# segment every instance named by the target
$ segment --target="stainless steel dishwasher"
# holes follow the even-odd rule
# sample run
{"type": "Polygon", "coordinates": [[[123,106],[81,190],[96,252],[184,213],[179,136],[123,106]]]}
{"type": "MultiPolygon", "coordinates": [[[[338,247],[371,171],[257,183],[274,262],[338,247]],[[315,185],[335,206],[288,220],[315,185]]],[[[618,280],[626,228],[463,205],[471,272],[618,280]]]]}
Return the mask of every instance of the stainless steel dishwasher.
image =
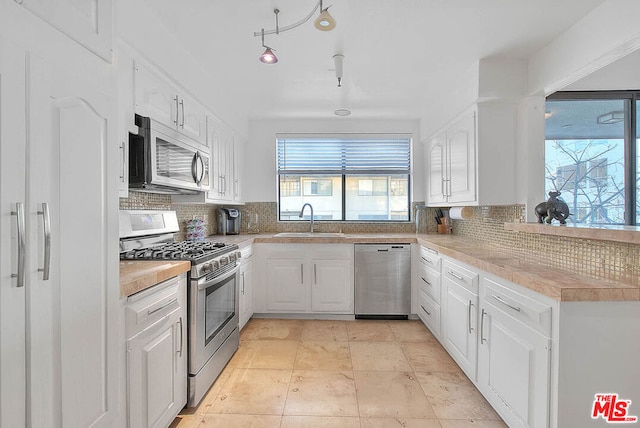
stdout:
{"type": "Polygon", "coordinates": [[[411,259],[410,244],[355,244],[355,318],[407,319],[411,311],[411,270],[410,265],[411,259]]]}

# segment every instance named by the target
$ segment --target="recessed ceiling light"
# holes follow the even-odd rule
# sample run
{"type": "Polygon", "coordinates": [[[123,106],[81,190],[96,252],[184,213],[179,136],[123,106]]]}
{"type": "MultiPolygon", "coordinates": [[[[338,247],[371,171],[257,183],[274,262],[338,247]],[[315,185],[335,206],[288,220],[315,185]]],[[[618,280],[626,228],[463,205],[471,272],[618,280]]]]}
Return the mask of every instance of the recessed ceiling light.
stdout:
{"type": "Polygon", "coordinates": [[[334,114],[337,116],[349,116],[351,113],[352,112],[348,109],[338,109],[334,111],[334,114]]]}

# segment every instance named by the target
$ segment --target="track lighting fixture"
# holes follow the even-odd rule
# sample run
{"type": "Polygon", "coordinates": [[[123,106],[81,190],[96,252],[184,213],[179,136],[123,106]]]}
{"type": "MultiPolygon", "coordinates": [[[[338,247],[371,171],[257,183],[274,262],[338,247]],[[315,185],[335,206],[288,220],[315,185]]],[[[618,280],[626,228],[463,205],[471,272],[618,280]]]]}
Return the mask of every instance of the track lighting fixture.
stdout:
{"type": "Polygon", "coordinates": [[[323,8],[323,0],[319,0],[311,12],[307,16],[292,24],[282,27],[279,26],[278,17],[279,9],[274,9],[276,25],[275,29],[267,30],[262,29],[260,32],[254,32],[254,37],[262,36],[262,47],[266,48],[265,52],[259,58],[262,63],[276,63],[278,60],[273,52],[275,50],[269,47],[264,44],[264,36],[271,34],[278,34],[282,32],[290,30],[299,26],[311,19],[315,12],[320,8],[320,14],[314,22],[316,28],[323,31],[329,31],[336,27],[336,23],[332,16],[328,13],[329,5],[327,8],[323,8]]]}
{"type": "Polygon", "coordinates": [[[343,74],[343,69],[344,55],[340,54],[335,54],[333,57],[334,62],[335,66],[335,72],[338,84],[336,86],[341,87],[342,78],[343,74]]]}
{"type": "Polygon", "coordinates": [[[259,60],[264,63],[269,64],[277,63],[278,62],[278,58],[276,56],[273,52],[272,48],[269,47],[264,44],[264,28],[262,31],[262,47],[266,48],[266,49],[263,54],[259,57],[259,60]]]}

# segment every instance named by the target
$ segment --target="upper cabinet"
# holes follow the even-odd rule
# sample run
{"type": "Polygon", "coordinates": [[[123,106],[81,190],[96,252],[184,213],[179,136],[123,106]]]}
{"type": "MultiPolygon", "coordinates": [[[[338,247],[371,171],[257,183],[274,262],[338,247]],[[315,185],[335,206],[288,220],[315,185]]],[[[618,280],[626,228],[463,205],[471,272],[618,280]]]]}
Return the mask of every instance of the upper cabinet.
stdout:
{"type": "Polygon", "coordinates": [[[204,145],[207,145],[206,124],[206,110],[182,90],[157,74],[153,72],[146,66],[136,60],[135,67],[134,83],[135,91],[135,112],[143,116],[147,116],[177,130],[204,145]]]}
{"type": "Polygon", "coordinates": [[[113,11],[113,0],[22,0],[17,2],[27,9],[106,61],[111,62],[113,37],[112,31],[113,11]]]}
{"type": "Polygon", "coordinates": [[[516,203],[516,178],[515,174],[516,152],[516,104],[505,101],[489,101],[478,103],[454,120],[440,132],[425,142],[426,164],[429,169],[426,175],[426,204],[431,206],[496,205],[516,203]]]}

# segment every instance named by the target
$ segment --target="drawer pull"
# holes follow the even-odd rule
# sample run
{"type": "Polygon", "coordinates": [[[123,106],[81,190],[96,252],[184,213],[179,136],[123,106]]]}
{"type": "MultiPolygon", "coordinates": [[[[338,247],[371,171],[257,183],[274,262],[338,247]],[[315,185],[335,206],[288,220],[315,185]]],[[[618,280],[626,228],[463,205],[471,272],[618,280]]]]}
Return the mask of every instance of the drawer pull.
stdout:
{"type": "Polygon", "coordinates": [[[424,312],[426,312],[428,316],[431,316],[431,313],[428,311],[427,310],[422,304],[421,307],[422,308],[424,312]]]}
{"type": "Polygon", "coordinates": [[[521,308],[510,304],[505,301],[500,297],[495,295],[491,295],[491,297],[503,304],[514,310],[518,312],[521,312],[521,308]]]}
{"type": "Polygon", "coordinates": [[[152,310],[148,310],[147,314],[150,315],[151,315],[164,309],[177,302],[178,300],[179,299],[175,298],[169,301],[165,304],[157,308],[152,310]]]}
{"type": "Polygon", "coordinates": [[[448,271],[448,274],[453,277],[461,281],[464,281],[464,278],[462,276],[458,275],[452,271],[448,271]]]}
{"type": "Polygon", "coordinates": [[[433,261],[424,257],[421,256],[422,259],[430,264],[433,264],[433,261]]]}
{"type": "Polygon", "coordinates": [[[468,310],[468,333],[471,334],[472,334],[473,330],[471,323],[471,310],[473,305],[471,300],[469,301],[468,310]]]}
{"type": "Polygon", "coordinates": [[[424,278],[422,276],[421,278],[427,285],[431,286],[432,284],[424,278]]]}
{"type": "Polygon", "coordinates": [[[484,317],[487,313],[484,308],[483,308],[481,312],[481,323],[480,336],[481,344],[482,344],[488,339],[484,338],[484,317]]]}

